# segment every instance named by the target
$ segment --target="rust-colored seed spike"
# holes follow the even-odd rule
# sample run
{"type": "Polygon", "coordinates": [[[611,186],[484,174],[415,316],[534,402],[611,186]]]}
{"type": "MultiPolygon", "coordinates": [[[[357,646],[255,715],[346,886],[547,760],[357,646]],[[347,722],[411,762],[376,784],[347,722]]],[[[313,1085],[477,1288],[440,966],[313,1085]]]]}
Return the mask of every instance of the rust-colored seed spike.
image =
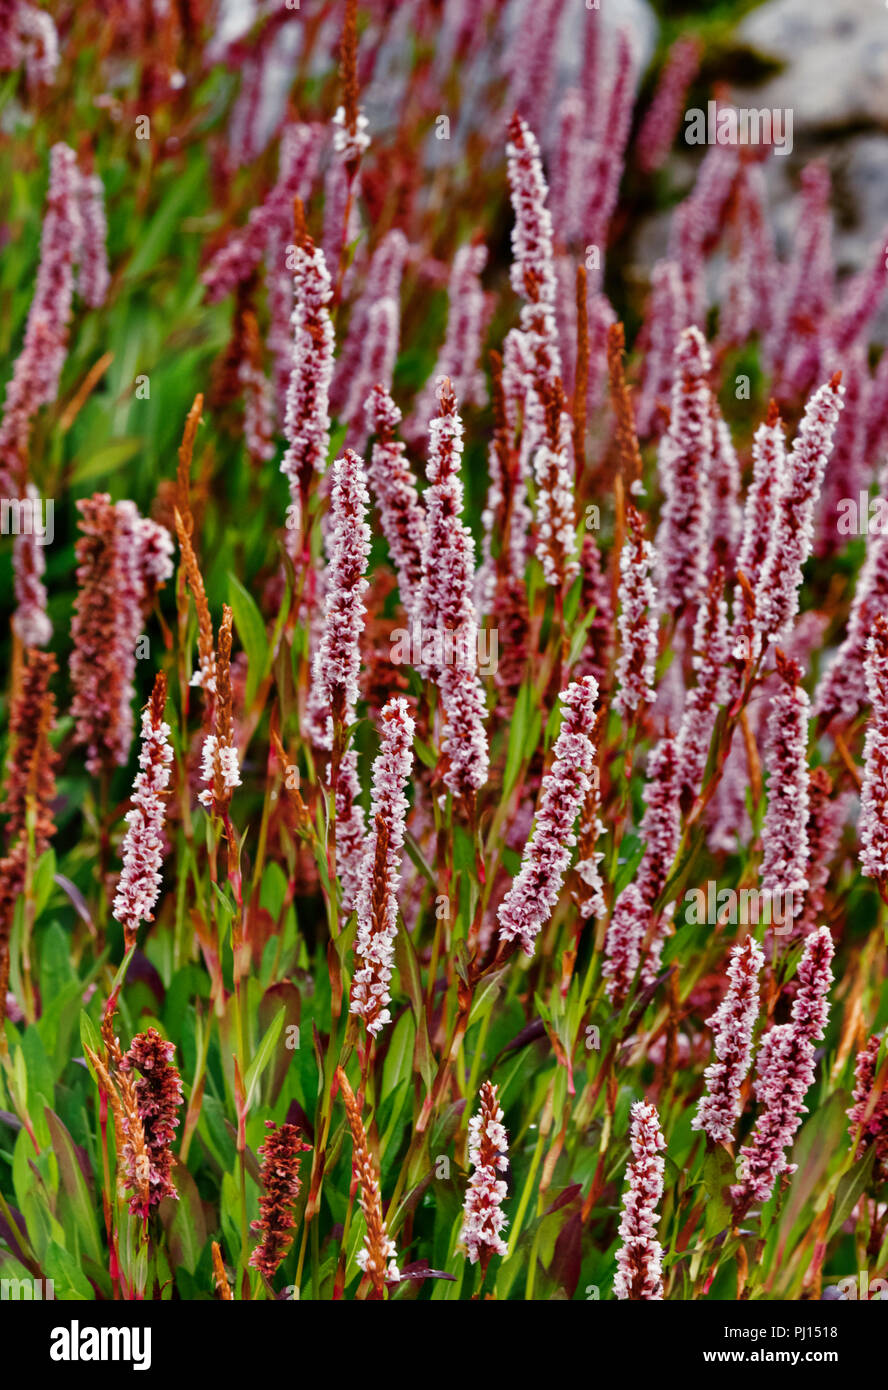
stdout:
{"type": "Polygon", "coordinates": [[[770,399],[766,418],[766,423],[769,428],[773,428],[778,422],[780,418],[780,411],[779,406],[776,400],[772,398],[770,399]]]}
{"type": "Polygon", "coordinates": [[[227,605],[223,605],[223,617],[219,633],[217,663],[217,684],[218,706],[217,731],[219,737],[226,743],[230,743],[232,736],[232,695],[230,679],[230,663],[232,643],[232,609],[227,605]]]}
{"type": "Polygon", "coordinates": [[[617,439],[621,471],[625,485],[630,486],[642,476],[642,461],[635,428],[634,413],[630,394],[625,378],[623,359],[625,344],[625,334],[623,324],[618,322],[609,326],[607,352],[610,393],[617,424],[617,439]]]}
{"type": "Polygon", "coordinates": [[[182,440],[178,452],[177,484],[176,489],[176,504],[189,535],[193,527],[189,498],[190,473],[197,430],[200,422],[204,399],[202,393],[197,393],[186,418],[182,440]]]}
{"type": "Polygon", "coordinates": [[[207,679],[213,675],[215,662],[212,626],[204,584],[197,561],[184,520],[177,507],[174,511],[174,520],[187,580],[194,599],[198,620],[198,641],[200,668],[204,679],[204,689],[208,696],[212,693],[207,688],[207,679]]]}
{"type": "Polygon", "coordinates": [[[218,1242],[212,1241],[212,1255],[215,1287],[222,1301],[233,1301],[233,1296],[223,1262],[221,1250],[218,1242]]]}
{"type": "Polygon", "coordinates": [[[250,309],[245,309],[242,316],[245,352],[248,361],[254,366],[261,366],[261,348],[258,324],[255,313],[250,309]]]}
{"type": "Polygon", "coordinates": [[[347,129],[355,131],[358,113],[357,47],[357,0],[346,0],[345,14],[341,45],[341,76],[343,88],[343,102],[347,129]]]}
{"type": "Polygon", "coordinates": [[[156,674],[150,701],[152,721],[157,725],[162,721],[167,697],[167,678],[165,673],[161,671],[156,674]]]}
{"type": "Polygon", "coordinates": [[[343,1069],[339,1067],[336,1074],[337,1081],[342,1093],[353,1142],[353,1179],[361,1186],[360,1205],[365,1218],[366,1232],[364,1247],[359,1263],[373,1284],[376,1297],[383,1297],[388,1272],[387,1266],[394,1253],[394,1247],[387,1235],[383,1216],[378,1177],[369,1149],[360,1108],[343,1069]]]}
{"type": "Polygon", "coordinates": [[[302,199],[294,196],[293,207],[294,245],[298,248],[304,247],[309,240],[302,199]]]}
{"type": "Polygon", "coordinates": [[[777,672],[789,685],[796,686],[801,680],[801,668],[797,662],[787,657],[781,648],[776,648],[775,653],[775,663],[777,672]]]}
{"type": "Polygon", "coordinates": [[[286,754],[279,735],[275,729],[270,729],[270,739],[284,779],[283,791],[285,804],[293,814],[295,823],[294,827],[299,833],[306,834],[311,831],[311,818],[298,788],[289,784],[288,775],[292,765],[286,754]]]}
{"type": "Polygon", "coordinates": [[[440,405],[438,414],[442,416],[455,414],[457,410],[457,400],[450,379],[445,377],[442,382],[440,390],[439,399],[440,405]]]}

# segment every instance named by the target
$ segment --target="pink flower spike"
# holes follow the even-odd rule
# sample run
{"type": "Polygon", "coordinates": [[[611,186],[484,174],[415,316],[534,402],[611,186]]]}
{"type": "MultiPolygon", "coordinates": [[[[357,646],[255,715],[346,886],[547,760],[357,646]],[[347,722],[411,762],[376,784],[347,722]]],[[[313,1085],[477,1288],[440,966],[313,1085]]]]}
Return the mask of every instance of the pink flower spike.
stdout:
{"type": "Polygon", "coordinates": [[[662,1247],[657,1238],[657,1206],[663,1194],[665,1163],[661,1153],[666,1147],[655,1106],[638,1100],[631,1107],[630,1141],[632,1157],[627,1169],[627,1183],[623,1198],[623,1212],[619,1230],[621,1245],[617,1253],[617,1273],[614,1283],[615,1297],[621,1300],[654,1301],[663,1299],[662,1264],[662,1247]]]}
{"type": "Polygon", "coordinates": [[[383,298],[371,306],[368,315],[363,357],[342,413],[342,418],[348,423],[347,446],[361,450],[365,448],[368,435],[365,412],[367,393],[376,384],[390,391],[398,349],[400,329],[400,306],[394,298],[383,298]]]}
{"type": "Polygon", "coordinates": [[[78,194],[83,231],[82,253],[78,282],[78,290],[85,303],[94,309],[104,304],[110,283],[107,250],[107,223],[105,213],[104,186],[100,177],[93,172],[80,175],[78,194]]]}
{"type": "Polygon", "coordinates": [[[874,1179],[877,1184],[888,1182],[888,1091],[882,1082],[881,1092],[877,1085],[877,1065],[881,1043],[880,1036],[869,1037],[866,1047],[857,1054],[855,1071],[854,1104],[847,1114],[850,1121],[849,1134],[853,1142],[861,1132],[860,1155],[873,1146],[876,1152],[874,1179]]]}
{"type": "Polygon", "coordinates": [[[593,677],[589,676],[569,685],[561,694],[562,726],[554,746],[552,763],[542,782],[533,832],[525,848],[520,869],[498,910],[501,942],[518,941],[526,955],[533,956],[536,938],[551,915],[558,898],[576,839],[574,826],[590,789],[595,752],[592,741],[598,686],[593,677]]]}
{"type": "Polygon", "coordinates": [[[555,311],[557,284],[554,266],[552,220],[546,204],[547,188],[536,138],[524,120],[517,114],[511,122],[507,150],[507,166],[515,223],[511,233],[513,257],[510,273],[512,288],[526,301],[521,313],[521,329],[526,334],[529,362],[535,377],[541,382],[552,382],[562,374],[555,311]]]}
{"type": "Polygon", "coordinates": [[[809,400],[786,466],[784,483],[776,500],[776,515],[771,529],[768,550],[757,584],[755,598],[755,627],[765,646],[769,640],[779,645],[786,641],[798,608],[803,566],[811,551],[814,531],[813,517],[842,404],[843,388],[840,381],[841,373],[836,373],[831,380],[821,387],[809,400]]]}
{"type": "Polygon", "coordinates": [[[763,1203],[770,1198],[779,1175],[795,1172],[795,1166],[787,1162],[785,1151],[792,1142],[806,1109],[804,1099],[815,1078],[815,1043],[823,1039],[828,1019],[828,993],[833,978],[830,964],[834,951],[829,929],[823,925],[808,937],[797,975],[798,988],[792,1005],[791,1022],[771,1027],[762,1042],[756,1063],[755,1098],[762,1107],[751,1136],[738,1155],[737,1184],[731,1189],[735,1205],[735,1219],[740,1219],[754,1202],[763,1203]]]}
{"type": "Polygon", "coordinates": [[[613,701],[614,709],[623,717],[637,716],[644,705],[653,703],[658,624],[656,591],[651,575],[654,560],[652,545],[645,539],[642,515],[630,501],[626,509],[627,533],[620,559],[619,616],[620,651],[616,667],[617,691],[613,701]]]}
{"type": "Polygon", "coordinates": [[[418,399],[410,425],[408,437],[425,435],[436,406],[437,381],[444,375],[450,379],[455,395],[466,404],[482,406],[485,399],[484,377],[478,366],[487,307],[479,278],[487,262],[487,247],[477,242],[458,248],[454,258],[448,289],[448,316],[445,340],[439,352],[435,368],[418,399]]]}
{"type": "Polygon", "coordinates": [[[680,38],[672,45],[660,75],[655,95],[640,129],[637,142],[639,166],[644,174],[651,174],[665,163],[677,134],[688,88],[697,74],[702,54],[702,44],[696,35],[687,35],[680,38]]]}
{"type": "Polygon", "coordinates": [[[371,811],[371,828],[361,873],[361,884],[357,897],[357,933],[355,941],[355,965],[349,1011],[363,1017],[368,1034],[375,1038],[392,1019],[388,1008],[391,998],[389,986],[394,962],[394,943],[397,931],[397,891],[399,886],[408,802],[403,790],[413,768],[412,744],[415,726],[404,698],[392,698],[381,713],[381,749],[374,763],[371,811]]]}
{"type": "MultiPolygon", "coordinates": [[[[15,536],[13,544],[13,565],[16,608],[12,621],[13,630],[25,646],[40,647],[47,646],[52,637],[52,628],[47,612],[47,594],[43,579],[46,567],[44,548],[33,524],[29,529],[23,529],[15,536]]],[[[33,507],[32,516],[39,515],[41,500],[36,488],[29,482],[26,489],[26,500],[33,507]]]]}
{"type": "Polygon", "coordinates": [[[732,573],[734,558],[741,538],[742,514],[739,502],[740,482],[740,466],[728,426],[723,417],[715,395],[711,398],[712,420],[712,455],[709,479],[709,496],[712,556],[714,563],[723,567],[728,574],[732,573]]]}
{"type": "MultiPolygon", "coordinates": [[[[0,478],[19,475],[27,454],[31,420],[41,406],[56,399],[65,358],[74,291],[74,268],[81,254],[83,230],[79,196],[80,177],[73,149],[59,142],[51,148],[49,187],[41,237],[39,270],[25,330],[24,343],[7,390],[0,429],[0,478]]],[[[13,488],[8,480],[3,482],[2,492],[12,496],[13,488]]]]}
{"type": "Polygon", "coordinates": [[[834,555],[847,543],[847,527],[843,504],[850,498],[857,500],[869,487],[871,468],[865,454],[868,394],[871,387],[865,346],[857,343],[840,354],[832,347],[822,350],[822,360],[826,369],[841,364],[844,395],[842,412],[835,429],[832,451],[823,481],[821,496],[816,518],[817,526],[815,553],[818,557],[834,555]]]}
{"type": "Polygon", "coordinates": [[[643,330],[643,337],[646,349],[642,369],[642,379],[636,410],[636,422],[639,438],[646,439],[661,432],[659,426],[668,405],[674,374],[673,361],[675,346],[681,331],[687,324],[685,300],[679,267],[674,260],[660,260],[653,267],[647,313],[643,330]]]}
{"type": "Polygon", "coordinates": [[[113,915],[124,928],[126,949],[134,944],[139,923],[153,921],[153,912],[160,890],[164,843],[165,800],[174,754],[169,741],[170,727],[163,719],[166,696],[166,677],[159,672],[151,698],[142,713],[142,745],[132,798],[133,806],[126,817],[128,827],[121,852],[123,866],[113,905],[113,915]]]}
{"type": "Polygon", "coordinates": [[[656,980],[666,933],[671,921],[672,905],[665,910],[657,925],[648,951],[642,963],[642,947],[651,922],[653,905],[664,887],[680,843],[679,769],[675,739],[663,738],[648,755],[644,813],[639,832],[646,847],[635,880],[621,893],[616,903],[605,941],[605,962],[603,968],[608,996],[615,1005],[621,1005],[629,993],[637,968],[642,964],[641,984],[650,985],[656,980]]]}
{"type": "Polygon", "coordinates": [[[363,290],[351,309],[347,337],[337,360],[329,398],[340,418],[351,421],[356,418],[368,391],[379,381],[388,388],[391,384],[382,377],[372,377],[367,369],[367,340],[371,311],[383,300],[392,300],[399,309],[402,281],[409,252],[409,245],[403,232],[396,228],[387,233],[376,247],[368,266],[363,290]]]}
{"type": "MultiPolygon", "coordinates": [[[[846,628],[846,634],[835,656],[817,686],[814,702],[814,712],[826,722],[838,717],[847,724],[854,720],[867,699],[865,668],[865,652],[876,614],[888,610],[888,527],[871,531],[868,537],[866,558],[859,574],[846,628]]],[[[879,481],[879,495],[883,500],[888,492],[888,470],[884,470],[879,481]]]]}
{"type": "Polygon", "coordinates": [[[728,970],[729,988],[717,1010],[706,1022],[713,1031],[716,1060],[705,1071],[707,1094],[701,1098],[692,1121],[692,1129],[703,1130],[713,1144],[732,1144],[736,1123],[742,1111],[741,1088],[751,1066],[753,1034],[759,1014],[759,976],[764,963],[764,954],[754,937],[750,936],[732,948],[728,970]]]}
{"type": "Polygon", "coordinates": [[[775,393],[781,401],[810,389],[818,364],[818,339],[832,301],[834,273],[831,244],[830,176],[824,161],[813,161],[802,170],[801,204],[788,272],[782,276],[785,287],[779,299],[771,331],[766,341],[766,361],[775,378],[775,393]]]}
{"type": "Polygon", "coordinates": [[[631,124],[635,94],[636,70],[631,37],[627,29],[620,29],[616,36],[616,51],[612,59],[614,76],[608,95],[606,111],[603,115],[603,126],[596,141],[590,142],[589,155],[584,183],[589,189],[584,208],[583,233],[586,240],[603,248],[607,243],[610,221],[617,203],[631,124]]]}
{"type": "MultiPolygon", "coordinates": [[[[285,430],[288,446],[281,463],[281,470],[288,479],[292,503],[300,521],[312,480],[325,471],[329,441],[329,391],[333,370],[334,332],[328,308],[333,292],[323,253],[305,233],[299,246],[293,247],[295,304],[292,319],[293,329],[292,368],[287,395],[285,430]]],[[[289,528],[288,538],[298,536],[299,526],[289,528]]]]}
{"type": "Polygon", "coordinates": [[[872,632],[866,644],[865,670],[867,691],[873,709],[864,742],[864,771],[858,832],[861,845],[860,862],[864,875],[876,879],[883,895],[888,884],[888,739],[888,621],[882,612],[874,617],[872,632]]]}
{"type": "Polygon", "coordinates": [[[424,507],[417,494],[416,484],[405,454],[405,445],[394,437],[402,419],[400,411],[385,388],[377,384],[366,399],[365,407],[368,433],[377,435],[370,456],[368,477],[375,496],[384,534],[397,572],[401,600],[408,617],[412,617],[422,574],[422,557],[426,526],[424,507]]]}
{"type": "Polygon", "coordinates": [[[807,743],[810,707],[807,695],[798,683],[800,672],[795,664],[778,656],[778,672],[784,684],[772,699],[768,722],[765,749],[765,763],[768,773],[768,801],[762,837],[764,847],[761,869],[762,892],[784,902],[794,918],[801,912],[807,887],[809,790],[807,743]]]}
{"type": "Polygon", "coordinates": [[[542,565],[545,582],[554,588],[572,583],[579,572],[575,527],[574,463],[571,419],[560,383],[556,383],[546,394],[546,436],[535,452],[533,465],[536,487],[537,535],[536,555],[542,565]]]}
{"type": "Polygon", "coordinates": [[[697,602],[705,586],[707,545],[710,523],[710,477],[712,466],[712,419],[708,379],[712,364],[705,338],[696,327],[682,331],[675,352],[675,377],[672,391],[670,429],[661,441],[658,464],[665,496],[656,545],[660,601],[670,614],[697,602]]]}
{"type": "MultiPolygon", "coordinates": [[[[771,542],[777,512],[776,503],[785,486],[786,458],[783,427],[776,404],[772,401],[765,421],[757,428],[753,440],[753,475],[744,506],[742,534],[735,569],[744,576],[754,596],[771,542]]],[[[739,583],[733,592],[732,657],[736,665],[732,672],[730,697],[735,698],[740,692],[744,664],[757,658],[761,650],[761,638],[756,628],[754,615],[748,611],[739,583]]]]}
{"type": "Polygon", "coordinates": [[[504,1113],[498,1102],[497,1086],[485,1080],[479,1092],[480,1109],[470,1120],[468,1153],[472,1169],[464,1204],[464,1221],[459,1240],[464,1245],[471,1265],[481,1261],[482,1278],[493,1255],[506,1256],[508,1249],[501,1233],[509,1222],[500,1207],[507,1194],[507,1185],[498,1175],[508,1169],[508,1137],[502,1122],[504,1113]]]}
{"type": "Polygon", "coordinates": [[[439,686],[445,726],[441,744],[447,765],[443,779],[446,786],[470,808],[474,795],[486,783],[489,760],[484,721],[486,712],[483,689],[477,675],[477,644],[478,622],[474,602],[474,541],[469,528],[462,523],[463,489],[460,474],[463,428],[450,382],[444,377],[438,383],[439,410],[431,423],[427,472],[426,521],[420,589],[417,604],[423,648],[422,665],[439,686]]]}
{"type": "Polygon", "coordinates": [[[358,679],[361,665],[360,642],[366,612],[363,597],[369,585],[365,577],[371,536],[366,520],[369,501],[362,460],[353,450],[346,450],[344,456],[334,461],[331,472],[329,539],[329,564],[326,574],[323,633],[313,661],[312,686],[314,693],[328,713],[328,739],[332,740],[334,715],[342,724],[355,706],[359,695],[358,679]]]}
{"type": "Polygon", "coordinates": [[[718,709],[726,698],[726,678],[728,652],[726,604],[724,597],[724,572],[720,567],[715,570],[706,595],[700,604],[695,624],[693,664],[697,672],[697,683],[687,694],[676,744],[676,756],[681,772],[681,788],[690,800],[700,794],[718,709]]]}

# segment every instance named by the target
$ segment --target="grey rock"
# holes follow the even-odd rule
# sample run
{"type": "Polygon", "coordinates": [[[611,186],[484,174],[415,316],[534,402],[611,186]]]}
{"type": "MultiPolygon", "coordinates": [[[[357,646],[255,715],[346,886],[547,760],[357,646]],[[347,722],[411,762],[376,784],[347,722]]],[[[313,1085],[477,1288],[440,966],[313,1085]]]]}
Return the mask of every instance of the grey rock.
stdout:
{"type": "Polygon", "coordinates": [[[785,70],[758,87],[734,91],[737,105],[792,109],[795,131],[835,130],[854,124],[888,124],[888,10],[880,0],[790,0],[772,0],[745,16],[735,34],[741,44],[786,65],[785,70]]]}

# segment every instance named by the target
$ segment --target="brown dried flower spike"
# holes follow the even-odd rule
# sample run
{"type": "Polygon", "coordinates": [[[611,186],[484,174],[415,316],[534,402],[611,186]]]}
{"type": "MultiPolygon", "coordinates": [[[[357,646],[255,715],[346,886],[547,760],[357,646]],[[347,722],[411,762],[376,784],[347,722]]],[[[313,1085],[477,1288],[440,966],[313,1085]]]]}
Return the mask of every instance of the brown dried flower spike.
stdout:
{"type": "Polygon", "coordinates": [[[274,1276],[292,1243],[294,1207],[301,1188],[299,1170],[301,1153],[312,1148],[302,1140],[299,1128],[289,1122],[276,1127],[271,1121],[265,1121],[270,1132],[258,1152],[263,1156],[261,1171],[262,1196],[260,1200],[261,1219],[252,1223],[253,1229],[263,1233],[261,1242],[251,1254],[249,1264],[270,1281],[274,1276]]]}

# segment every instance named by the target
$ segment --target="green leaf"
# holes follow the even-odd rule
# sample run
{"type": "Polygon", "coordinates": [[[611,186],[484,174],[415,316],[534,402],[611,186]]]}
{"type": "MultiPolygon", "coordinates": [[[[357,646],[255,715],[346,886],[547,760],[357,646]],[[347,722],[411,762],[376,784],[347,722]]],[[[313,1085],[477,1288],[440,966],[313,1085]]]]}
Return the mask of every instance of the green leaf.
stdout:
{"type": "Polygon", "coordinates": [[[270,660],[270,650],[263,619],[254,599],[233,574],[228,574],[229,599],[235,624],[248,661],[248,669],[245,698],[247,709],[251,706],[261,681],[267,673],[270,660]]]}
{"type": "Polygon", "coordinates": [[[69,1301],[93,1301],[95,1297],[94,1290],[83,1273],[75,1257],[54,1240],[48,1244],[41,1264],[47,1277],[53,1280],[53,1298],[69,1301]]]}
{"type": "Polygon", "coordinates": [[[194,211],[197,189],[206,176],[202,162],[196,161],[180,175],[161,203],[159,209],[145,231],[141,226],[133,239],[138,248],[126,270],[126,281],[134,281],[155,267],[173,241],[183,213],[194,211]]]}
{"type": "Polygon", "coordinates": [[[178,1194],[178,1201],[168,1197],[162,1202],[159,1211],[160,1219],[166,1230],[169,1251],[174,1266],[183,1266],[189,1273],[194,1274],[208,1236],[203,1206],[197,1187],[192,1176],[186,1167],[177,1162],[173,1172],[173,1183],[178,1194]]]}
{"type": "Polygon", "coordinates": [[[416,1029],[413,1057],[415,1068],[422,1077],[427,1089],[431,1087],[434,1076],[434,1062],[427,1026],[420,968],[413,943],[407,931],[402,928],[397,933],[395,940],[395,956],[401,988],[407,993],[411,1001],[416,1029]]]}
{"type": "Polygon", "coordinates": [[[516,783],[524,754],[525,738],[531,714],[533,697],[530,682],[525,682],[519,690],[512,717],[506,763],[503,778],[502,800],[506,800],[516,783]]]}
{"type": "Polygon", "coordinates": [[[704,1233],[707,1238],[717,1235],[730,1226],[732,1211],[730,1203],[726,1198],[727,1189],[734,1180],[734,1161],[724,1148],[719,1147],[706,1156],[703,1167],[703,1185],[707,1195],[704,1220],[704,1233]]]}
{"type": "Polygon", "coordinates": [[[34,876],[35,919],[39,919],[49,900],[53,887],[54,876],[56,871],[56,856],[51,846],[40,858],[37,864],[34,876]]]}
{"type": "Polygon", "coordinates": [[[114,471],[130,461],[142,451],[143,441],[137,437],[129,437],[111,441],[102,448],[82,458],[75,467],[71,475],[70,482],[73,487],[92,481],[114,471]]]}
{"type": "Polygon", "coordinates": [[[876,1151],[874,1147],[870,1147],[864,1158],[853,1164],[850,1170],[840,1180],[837,1187],[832,1219],[827,1234],[827,1241],[831,1240],[842,1227],[863,1194],[871,1183],[876,1151]]]}
{"type": "Polygon", "coordinates": [[[85,1252],[99,1263],[102,1258],[102,1249],[94,1206],[85,1181],[71,1136],[60,1118],[47,1106],[44,1111],[59,1169],[62,1195],[60,1201],[64,1225],[65,1210],[70,1211],[78,1235],[82,1241],[85,1252]]]}
{"type": "Polygon", "coordinates": [[[245,1110],[249,1111],[254,1091],[262,1074],[270,1059],[277,1043],[283,1026],[286,1014],[286,1008],[282,1007],[263,1037],[256,1054],[246,1073],[244,1085],[245,1095],[245,1110]]]}
{"type": "Polygon", "coordinates": [[[103,1046],[101,1038],[94,1024],[85,1011],[81,1009],[80,1018],[80,1032],[81,1042],[84,1047],[84,1056],[87,1048],[101,1057],[103,1051],[103,1046]]]}

